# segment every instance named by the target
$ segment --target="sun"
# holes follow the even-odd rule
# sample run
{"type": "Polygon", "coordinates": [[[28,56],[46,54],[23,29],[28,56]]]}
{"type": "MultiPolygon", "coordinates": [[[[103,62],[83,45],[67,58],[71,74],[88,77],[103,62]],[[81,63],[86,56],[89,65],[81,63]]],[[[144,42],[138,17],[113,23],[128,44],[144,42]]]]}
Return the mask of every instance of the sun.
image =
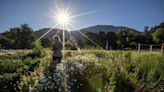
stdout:
{"type": "Polygon", "coordinates": [[[66,27],[67,26],[71,24],[73,20],[74,16],[73,18],[72,13],[69,9],[70,6],[66,7],[65,8],[63,4],[60,6],[56,6],[56,9],[54,13],[53,14],[54,21],[60,26],[66,27]]]}
{"type": "Polygon", "coordinates": [[[71,29],[76,29],[73,27],[73,23],[77,22],[74,20],[78,17],[83,16],[94,12],[96,11],[91,11],[78,14],[74,14],[74,9],[73,9],[69,6],[71,6],[69,3],[67,7],[67,5],[59,4],[58,5],[54,5],[57,7],[53,9],[55,10],[50,10],[51,12],[52,13],[47,16],[49,16],[53,19],[53,23],[54,21],[57,25],[57,27],[59,27],[63,29],[63,28],[68,31],[71,31],[71,29]]]}
{"type": "Polygon", "coordinates": [[[69,14],[65,12],[61,12],[63,13],[58,13],[55,17],[55,18],[58,23],[62,25],[66,25],[70,24],[71,20],[71,18],[69,14]]]}

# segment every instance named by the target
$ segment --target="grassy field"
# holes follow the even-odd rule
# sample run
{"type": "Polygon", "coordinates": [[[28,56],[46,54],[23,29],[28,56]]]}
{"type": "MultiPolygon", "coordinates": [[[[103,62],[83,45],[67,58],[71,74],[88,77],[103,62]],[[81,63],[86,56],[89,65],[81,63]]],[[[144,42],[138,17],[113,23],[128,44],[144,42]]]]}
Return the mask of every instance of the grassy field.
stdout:
{"type": "Polygon", "coordinates": [[[34,92],[65,92],[63,91],[70,92],[164,92],[164,55],[162,55],[157,51],[150,52],[146,51],[139,53],[135,51],[116,51],[94,50],[82,50],[81,52],[75,51],[69,51],[71,50],[66,51],[66,60],[62,60],[62,63],[58,64],[55,68],[52,68],[51,62],[51,58],[52,52],[48,49],[44,49],[45,53],[43,57],[38,57],[32,58],[27,54],[32,51],[25,50],[21,51],[5,51],[1,52],[0,59],[0,92],[22,91],[25,92],[31,91],[34,92]],[[144,91],[138,91],[142,89],[144,91]]]}

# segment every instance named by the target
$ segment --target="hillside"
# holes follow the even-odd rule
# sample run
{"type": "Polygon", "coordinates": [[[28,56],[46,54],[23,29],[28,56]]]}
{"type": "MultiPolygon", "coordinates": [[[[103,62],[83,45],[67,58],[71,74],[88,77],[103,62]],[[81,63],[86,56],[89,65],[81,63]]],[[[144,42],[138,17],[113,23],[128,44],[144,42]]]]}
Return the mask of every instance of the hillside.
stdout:
{"type": "Polygon", "coordinates": [[[137,34],[142,33],[134,29],[126,27],[120,26],[116,27],[118,26],[106,25],[96,25],[94,26],[93,26],[85,28],[78,30],[77,32],[77,30],[71,32],[74,36],[75,38],[80,39],[82,36],[78,31],[82,32],[82,33],[91,32],[96,33],[100,31],[107,32],[116,32],[120,30],[121,29],[126,29],[131,30],[132,33],[137,34]]]}
{"type": "MultiPolygon", "coordinates": [[[[48,37],[49,39],[53,39],[51,38],[55,35],[59,35],[61,38],[62,39],[61,35],[62,37],[62,30],[60,29],[54,29],[48,28],[44,28],[39,30],[38,30],[34,32],[34,35],[36,39],[40,37],[48,31],[51,30],[49,33],[47,33],[45,37],[48,37]]],[[[64,33],[66,34],[66,38],[68,38],[70,36],[68,32],[64,33]]]]}
{"type": "MultiPolygon", "coordinates": [[[[112,32],[110,31],[115,32],[116,32],[120,30],[121,29],[127,29],[132,31],[132,33],[137,34],[142,33],[134,29],[126,27],[120,26],[105,25],[94,25],[96,26],[92,26],[90,27],[84,28],[77,30],[73,30],[71,31],[71,35],[76,39],[80,39],[82,38],[82,34],[81,33],[91,32],[95,33],[100,31],[107,32],[112,32]],[[78,32],[79,31],[81,32],[78,32]]],[[[44,28],[34,31],[34,34],[35,38],[39,38],[41,36],[49,30],[50,30],[50,28],[44,28]]],[[[58,29],[52,29],[53,30],[49,32],[46,36],[47,37],[50,39],[52,39],[53,35],[57,34],[61,36],[62,34],[62,30],[58,29]]],[[[68,32],[66,32],[68,38],[70,35],[70,33],[68,32]]],[[[4,37],[2,36],[4,35],[0,34],[0,38],[4,37]]]]}

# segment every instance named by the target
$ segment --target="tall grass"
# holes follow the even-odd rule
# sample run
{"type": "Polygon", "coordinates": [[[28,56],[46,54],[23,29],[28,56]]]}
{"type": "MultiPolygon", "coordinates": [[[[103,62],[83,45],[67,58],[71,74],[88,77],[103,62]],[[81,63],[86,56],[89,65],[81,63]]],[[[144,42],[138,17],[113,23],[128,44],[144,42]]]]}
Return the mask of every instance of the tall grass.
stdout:
{"type": "Polygon", "coordinates": [[[92,91],[95,92],[95,91],[97,87],[96,86],[93,90],[92,84],[96,84],[94,81],[91,85],[90,81],[89,80],[96,76],[97,80],[102,79],[102,81],[103,89],[102,86],[100,87],[101,91],[109,92],[107,91],[116,92],[134,92],[136,88],[143,84],[144,84],[144,92],[146,92],[150,91],[154,89],[158,89],[162,91],[164,86],[163,82],[164,80],[164,76],[163,78],[164,72],[164,56],[157,54],[148,53],[146,54],[135,54],[130,52],[118,51],[107,52],[105,51],[87,51],[82,53],[84,54],[73,57],[71,57],[72,61],[78,62],[82,64],[83,66],[83,70],[84,76],[82,77],[87,79],[85,80],[88,80],[88,84],[86,84],[86,85],[90,84],[92,91]]]}
{"type": "Polygon", "coordinates": [[[37,58],[33,58],[28,57],[24,59],[21,54],[16,54],[10,55],[0,56],[0,82],[1,92],[8,91],[21,91],[25,92],[29,91],[38,92],[50,92],[48,91],[62,92],[66,84],[67,91],[74,92],[134,92],[142,86],[143,88],[143,92],[151,92],[152,90],[156,90],[160,92],[164,91],[164,56],[157,53],[151,53],[147,52],[138,54],[137,52],[123,51],[107,51],[89,50],[81,51],[81,53],[74,51],[67,51],[66,54],[67,59],[61,63],[54,68],[50,68],[52,67],[51,63],[52,54],[50,50],[46,48],[45,52],[45,56],[37,58]],[[64,84],[65,79],[68,81],[64,84]]]}

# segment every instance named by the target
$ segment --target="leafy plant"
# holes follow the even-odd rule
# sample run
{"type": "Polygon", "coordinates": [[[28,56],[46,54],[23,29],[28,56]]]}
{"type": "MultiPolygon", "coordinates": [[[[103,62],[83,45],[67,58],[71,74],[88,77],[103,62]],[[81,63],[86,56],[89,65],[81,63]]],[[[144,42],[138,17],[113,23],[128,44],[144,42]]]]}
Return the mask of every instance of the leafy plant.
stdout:
{"type": "Polygon", "coordinates": [[[40,57],[44,56],[44,51],[42,46],[41,45],[40,41],[35,41],[34,44],[33,53],[36,57],[40,57]]]}

